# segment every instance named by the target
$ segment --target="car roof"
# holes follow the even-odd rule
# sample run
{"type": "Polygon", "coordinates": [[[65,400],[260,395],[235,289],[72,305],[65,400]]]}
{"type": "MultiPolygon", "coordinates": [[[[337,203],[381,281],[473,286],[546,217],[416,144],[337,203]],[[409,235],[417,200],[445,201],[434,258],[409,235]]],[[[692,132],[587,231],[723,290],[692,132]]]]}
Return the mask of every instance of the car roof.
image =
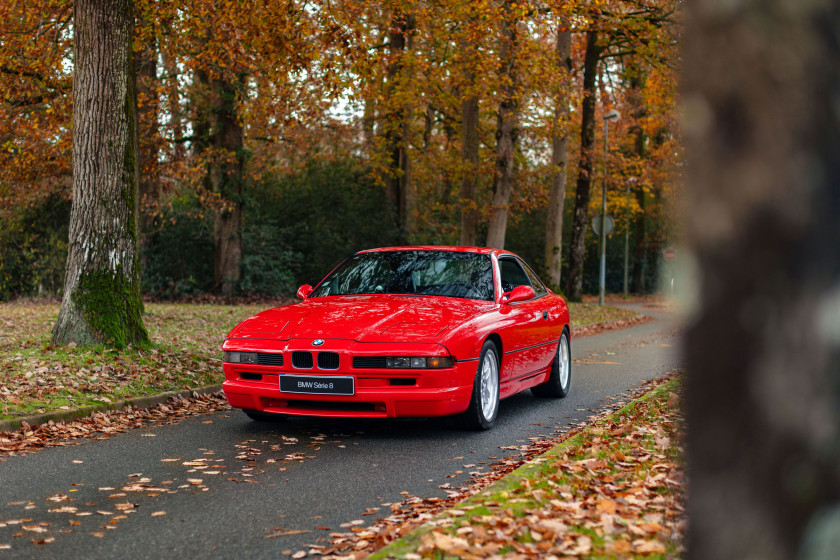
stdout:
{"type": "Polygon", "coordinates": [[[440,245],[442,246],[402,246],[375,248],[361,251],[359,253],[394,251],[419,251],[423,250],[430,251],[446,251],[463,252],[483,254],[490,254],[495,252],[499,253],[514,254],[507,251],[484,247],[450,246],[440,245]]]}

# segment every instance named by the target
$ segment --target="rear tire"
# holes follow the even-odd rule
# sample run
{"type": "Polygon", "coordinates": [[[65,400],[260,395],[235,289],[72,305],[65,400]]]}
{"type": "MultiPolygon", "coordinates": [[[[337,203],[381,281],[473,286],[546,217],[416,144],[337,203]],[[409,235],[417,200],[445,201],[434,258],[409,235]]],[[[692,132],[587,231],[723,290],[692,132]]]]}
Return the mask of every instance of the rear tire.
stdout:
{"type": "Polygon", "coordinates": [[[468,409],[463,414],[463,418],[467,427],[476,430],[486,430],[491,428],[495,423],[498,414],[499,406],[500,372],[500,364],[495,344],[489,340],[484,343],[481,351],[473,387],[472,395],[468,409]]]}
{"type": "Polygon", "coordinates": [[[562,398],[566,397],[570,389],[571,381],[571,368],[570,345],[569,340],[568,331],[565,327],[560,339],[552,366],[550,375],[547,381],[541,384],[531,388],[532,394],[537,397],[558,398],[562,398]]]}
{"type": "Polygon", "coordinates": [[[249,409],[242,409],[243,412],[252,420],[259,422],[272,422],[281,421],[286,419],[286,415],[274,414],[266,413],[255,410],[249,409]]]}

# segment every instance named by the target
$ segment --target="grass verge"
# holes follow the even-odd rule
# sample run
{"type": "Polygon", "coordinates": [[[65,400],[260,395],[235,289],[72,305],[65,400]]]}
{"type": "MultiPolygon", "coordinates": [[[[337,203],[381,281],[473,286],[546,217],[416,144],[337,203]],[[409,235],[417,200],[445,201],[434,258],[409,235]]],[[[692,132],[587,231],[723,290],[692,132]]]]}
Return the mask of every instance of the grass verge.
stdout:
{"type": "Polygon", "coordinates": [[[580,327],[600,323],[619,321],[629,319],[639,315],[635,312],[629,309],[606,306],[600,306],[596,303],[569,303],[571,323],[571,327],[580,327]]]}
{"type": "Polygon", "coordinates": [[[671,558],[680,555],[685,527],[684,488],[681,460],[682,419],[679,412],[679,378],[675,378],[531,461],[454,508],[447,511],[408,535],[379,550],[369,559],[404,558],[410,560],[425,558],[482,558],[495,555],[519,557],[568,558],[671,558]]]}
{"type": "Polygon", "coordinates": [[[23,303],[7,303],[0,306],[0,419],[10,419],[25,415],[57,410],[68,410],[130,398],[221,383],[223,376],[221,368],[221,345],[228,331],[239,322],[270,305],[219,305],[146,303],[143,318],[152,341],[147,348],[128,347],[121,351],[101,346],[79,347],[70,346],[58,347],[49,345],[51,330],[58,314],[59,304],[23,303]]]}
{"type": "MultiPolygon", "coordinates": [[[[69,410],[164,392],[197,388],[222,382],[221,345],[230,328],[246,318],[272,305],[266,303],[243,305],[146,303],[143,320],[152,342],[147,348],[110,349],[103,346],[79,347],[50,345],[50,334],[58,314],[58,303],[0,303],[0,420],[59,410],[69,410]]],[[[588,304],[570,304],[573,326],[624,319],[633,315],[631,311],[588,304]]]]}

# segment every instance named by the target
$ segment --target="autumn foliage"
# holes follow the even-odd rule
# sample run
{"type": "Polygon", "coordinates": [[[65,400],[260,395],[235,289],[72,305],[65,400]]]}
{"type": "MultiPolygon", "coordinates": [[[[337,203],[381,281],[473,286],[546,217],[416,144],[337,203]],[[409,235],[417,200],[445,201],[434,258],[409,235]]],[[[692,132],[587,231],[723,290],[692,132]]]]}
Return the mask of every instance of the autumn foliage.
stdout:
{"type": "MultiPolygon", "coordinates": [[[[543,249],[550,188],[561,160],[566,177],[560,256],[565,276],[570,231],[589,224],[571,223],[575,185],[583,172],[599,187],[607,169],[609,210],[617,222],[610,255],[617,271],[624,231],[630,230],[632,291],[651,291],[660,254],[672,233],[669,210],[682,156],[675,119],[676,76],[678,71],[679,3],[673,0],[528,2],[473,0],[453,2],[343,0],[285,1],[136,0],[134,48],[138,88],[139,153],[144,275],[164,274],[173,288],[192,278],[192,290],[228,293],[259,288],[247,266],[274,267],[296,282],[317,280],[302,263],[312,249],[334,261],[348,251],[380,242],[439,243],[492,242],[520,252],[544,272],[552,268],[543,249]],[[356,236],[357,227],[346,228],[347,244],[304,245],[294,224],[259,210],[288,204],[289,191],[281,188],[314,167],[348,169],[341,187],[365,198],[371,185],[380,190],[378,212],[348,210],[350,224],[379,224],[373,238],[356,236]],[[210,270],[192,263],[179,273],[156,270],[153,255],[178,240],[166,234],[178,222],[189,223],[201,249],[191,258],[214,262],[210,270]],[[581,104],[586,96],[595,100],[595,145],[590,168],[581,168],[581,104]],[[598,57],[594,90],[584,92],[583,59],[588,36],[597,32],[598,57]],[[601,146],[604,114],[614,108],[622,113],[621,121],[612,124],[606,163],[601,146]],[[558,63],[557,40],[566,31],[570,37],[570,72],[558,63]],[[285,256],[276,259],[260,257],[260,241],[285,256]],[[560,137],[565,138],[566,159],[552,156],[560,137]],[[501,231],[489,231],[501,214],[506,219],[501,231]]],[[[0,299],[51,289],[37,276],[23,283],[20,271],[37,269],[37,258],[26,251],[43,226],[20,220],[24,210],[71,197],[73,4],[70,0],[1,0],[0,5],[0,199],[0,299]]],[[[318,238],[323,226],[311,215],[299,212],[294,219],[309,222],[303,236],[318,238]]],[[[594,188],[586,210],[590,218],[600,206],[600,188],[594,188]]],[[[584,233],[587,250],[594,249],[595,235],[584,233]]],[[[584,289],[593,270],[584,266],[584,289]]]]}

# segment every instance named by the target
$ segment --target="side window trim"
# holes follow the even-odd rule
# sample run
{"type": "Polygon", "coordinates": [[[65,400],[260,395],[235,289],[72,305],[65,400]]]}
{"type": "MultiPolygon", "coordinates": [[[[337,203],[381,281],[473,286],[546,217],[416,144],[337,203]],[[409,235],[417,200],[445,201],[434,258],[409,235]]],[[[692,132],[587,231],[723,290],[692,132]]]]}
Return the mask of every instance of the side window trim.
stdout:
{"type": "Polygon", "coordinates": [[[531,282],[532,286],[535,290],[536,294],[536,300],[548,294],[548,290],[547,289],[538,276],[530,267],[529,265],[519,258],[517,257],[516,259],[522,267],[531,282]],[[539,284],[542,289],[542,293],[539,293],[534,285],[534,280],[536,280],[539,284]]]}
{"type": "MultiPolygon", "coordinates": [[[[527,273],[526,268],[522,266],[523,264],[521,260],[516,257],[512,255],[503,255],[498,257],[500,282],[502,278],[502,261],[510,261],[516,263],[521,269],[525,277],[532,289],[534,288],[533,283],[531,279],[527,273]]],[[[543,294],[541,295],[535,295],[535,297],[524,301],[533,301],[547,294],[543,294]]],[[[502,293],[505,293],[503,287],[502,289],[502,293]]]]}

